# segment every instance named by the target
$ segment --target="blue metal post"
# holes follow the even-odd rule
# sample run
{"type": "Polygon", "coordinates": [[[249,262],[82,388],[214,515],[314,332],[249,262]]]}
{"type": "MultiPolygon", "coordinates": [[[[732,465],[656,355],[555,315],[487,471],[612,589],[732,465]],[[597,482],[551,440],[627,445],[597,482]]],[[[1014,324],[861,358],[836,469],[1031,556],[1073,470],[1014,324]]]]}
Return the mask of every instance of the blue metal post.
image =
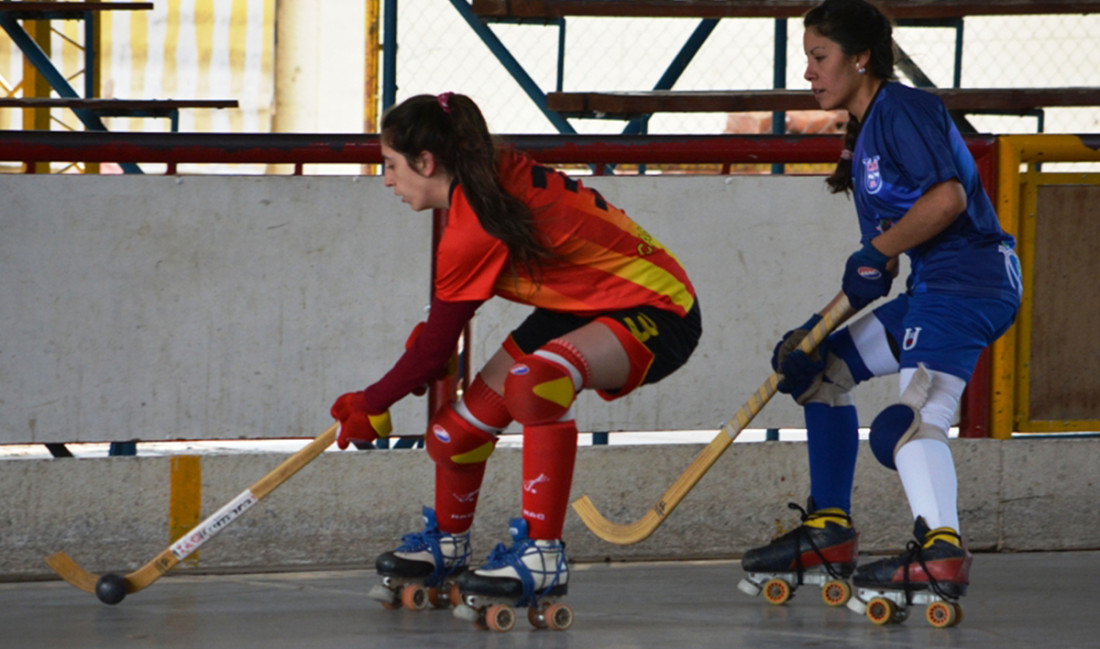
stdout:
{"type": "Polygon", "coordinates": [[[472,11],[466,0],[451,0],[451,3],[463,18],[517,82],[521,88],[559,132],[565,134],[576,134],[575,130],[569,122],[555,111],[551,111],[546,108],[546,95],[538,86],[521,65],[488,27],[480,21],[472,11]]]}
{"type": "MultiPolygon", "coordinates": [[[[787,51],[787,19],[780,18],[775,20],[774,37],[774,55],[773,88],[778,89],[786,89],[787,51]]],[[[784,111],[774,111],[772,117],[772,134],[782,135],[786,133],[786,116],[784,111]]],[[[780,175],[785,172],[785,164],[775,162],[772,166],[772,174],[780,175]]]]}
{"type": "MultiPolygon", "coordinates": [[[[703,19],[692,33],[673,59],[655,85],[653,90],[667,90],[671,89],[694,57],[718,24],[718,19],[703,19]]],[[[624,135],[640,134],[646,132],[650,115],[633,119],[623,130],[624,135]]]]}
{"type": "Polygon", "coordinates": [[[398,0],[385,0],[383,12],[383,56],[382,63],[383,73],[382,106],[383,112],[396,103],[396,79],[397,21],[397,10],[398,0]]]}

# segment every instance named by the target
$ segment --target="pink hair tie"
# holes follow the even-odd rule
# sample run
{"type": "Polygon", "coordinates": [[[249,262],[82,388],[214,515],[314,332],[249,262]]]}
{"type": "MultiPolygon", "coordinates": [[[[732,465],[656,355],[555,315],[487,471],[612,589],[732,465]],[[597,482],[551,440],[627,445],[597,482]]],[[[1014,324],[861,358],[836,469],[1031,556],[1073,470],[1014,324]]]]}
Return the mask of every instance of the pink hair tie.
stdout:
{"type": "Polygon", "coordinates": [[[853,153],[852,149],[844,148],[840,154],[840,158],[843,160],[851,160],[853,157],[853,153]]]}
{"type": "Polygon", "coordinates": [[[451,114],[451,108],[449,102],[454,93],[449,91],[439,94],[437,97],[437,101],[439,105],[444,112],[449,115],[451,114]]]}

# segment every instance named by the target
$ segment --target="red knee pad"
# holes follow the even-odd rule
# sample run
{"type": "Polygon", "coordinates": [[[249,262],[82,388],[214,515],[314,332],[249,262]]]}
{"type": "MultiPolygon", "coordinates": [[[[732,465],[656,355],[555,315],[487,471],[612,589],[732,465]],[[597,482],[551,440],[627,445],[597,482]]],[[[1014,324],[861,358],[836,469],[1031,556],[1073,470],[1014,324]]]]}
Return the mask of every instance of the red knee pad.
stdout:
{"type": "Polygon", "coordinates": [[[491,389],[478,374],[463,395],[461,404],[472,418],[483,428],[491,428],[498,431],[504,429],[513,419],[505,404],[503,397],[491,389]]]}
{"type": "Polygon", "coordinates": [[[514,419],[525,426],[556,422],[568,413],[578,391],[588,378],[588,364],[574,346],[564,341],[556,339],[551,341],[534,353],[519,358],[509,371],[504,384],[504,402],[514,419]]]}
{"type": "Polygon", "coordinates": [[[482,430],[464,419],[449,404],[444,406],[433,416],[428,428],[425,447],[430,457],[439,465],[454,469],[462,469],[474,466],[482,466],[495,448],[496,438],[493,434],[482,430]]]}

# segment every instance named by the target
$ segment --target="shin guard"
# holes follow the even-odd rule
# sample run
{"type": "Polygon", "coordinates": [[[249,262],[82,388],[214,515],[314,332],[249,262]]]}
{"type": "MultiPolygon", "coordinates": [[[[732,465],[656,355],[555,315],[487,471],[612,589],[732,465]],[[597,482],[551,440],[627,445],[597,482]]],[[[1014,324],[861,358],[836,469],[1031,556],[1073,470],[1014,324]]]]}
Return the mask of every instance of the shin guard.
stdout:
{"type": "Polygon", "coordinates": [[[454,534],[466,531],[472,525],[487,460],[495,447],[497,431],[507,425],[510,419],[499,396],[486,386],[478,377],[467,391],[462,402],[456,406],[448,405],[441,408],[432,419],[427,435],[426,450],[436,464],[435,507],[441,531],[454,534]]]}
{"type": "Polygon", "coordinates": [[[528,521],[530,538],[550,540],[561,538],[568,504],[576,456],[578,432],[574,420],[525,426],[523,433],[522,477],[523,481],[522,506],[523,517],[528,521]]]}

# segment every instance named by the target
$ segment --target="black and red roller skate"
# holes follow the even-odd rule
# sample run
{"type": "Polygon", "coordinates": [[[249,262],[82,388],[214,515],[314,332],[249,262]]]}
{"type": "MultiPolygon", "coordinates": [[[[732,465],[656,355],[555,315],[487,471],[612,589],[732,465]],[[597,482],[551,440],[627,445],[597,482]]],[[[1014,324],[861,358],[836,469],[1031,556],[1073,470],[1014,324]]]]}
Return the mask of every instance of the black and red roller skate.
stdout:
{"type": "Polygon", "coordinates": [[[895,557],[880,560],[860,567],[853,576],[856,595],[849,603],[849,608],[865,615],[873,622],[880,625],[903,622],[908,616],[908,608],[915,604],[927,604],[925,619],[931,625],[940,628],[954,626],[962,620],[962,608],[958,601],[966,593],[972,557],[956,530],[945,527],[930,530],[922,517],[917,517],[914,529],[915,541],[910,541],[905,552],[895,557]]]}
{"type": "Polygon", "coordinates": [[[458,591],[454,581],[467,568],[470,552],[470,533],[450,534],[439,530],[434,510],[425,506],[422,512],[425,524],[424,531],[404,535],[400,546],[393,551],[382,554],[376,559],[376,569],[382,580],[382,584],[375,586],[367,596],[382,603],[384,607],[394,609],[403,607],[410,610],[423,610],[430,605],[440,608],[458,605],[458,591]]]}
{"type": "Polygon", "coordinates": [[[747,551],[740,562],[747,575],[738,585],[739,590],[753,596],[761,594],[772,604],[781,605],[793,597],[795,589],[804,584],[820,585],[823,601],[832,606],[842,606],[851,598],[852,590],[846,580],[855,571],[858,549],[858,533],[852,525],[851,518],[838,507],[815,510],[812,499],[808,502],[809,511],[794,503],[789,503],[789,508],[801,511],[801,524],[797,528],[775,539],[770,544],[747,551]]]}
{"type": "Polygon", "coordinates": [[[492,551],[483,566],[464,572],[458,580],[462,601],[454,610],[455,617],[473,622],[478,628],[509,632],[514,626],[517,618],[515,607],[526,607],[528,620],[537,629],[566,630],[575,621],[572,607],[557,601],[568,593],[569,572],[564,543],[560,540],[537,540],[528,538],[528,524],[522,517],[510,520],[510,532],[514,543],[509,548],[500,543],[492,551]]]}

